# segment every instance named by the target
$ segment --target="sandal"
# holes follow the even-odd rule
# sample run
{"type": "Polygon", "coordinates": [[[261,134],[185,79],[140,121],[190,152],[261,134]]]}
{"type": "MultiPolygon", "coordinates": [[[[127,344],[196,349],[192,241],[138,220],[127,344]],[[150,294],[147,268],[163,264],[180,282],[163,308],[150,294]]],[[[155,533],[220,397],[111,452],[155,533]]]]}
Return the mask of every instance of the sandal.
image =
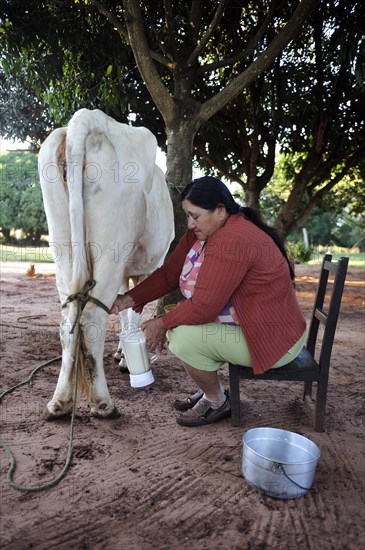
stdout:
{"type": "Polygon", "coordinates": [[[207,425],[228,417],[231,415],[231,409],[230,405],[229,394],[227,390],[225,390],[226,399],[222,406],[216,409],[212,409],[209,401],[205,399],[200,399],[193,408],[180,417],[175,420],[179,425],[184,426],[191,427],[207,425]]]}
{"type": "Polygon", "coordinates": [[[197,392],[189,397],[185,400],[177,400],[173,403],[173,407],[177,410],[182,412],[187,411],[193,408],[203,396],[203,392],[202,390],[198,390],[197,392]]]}

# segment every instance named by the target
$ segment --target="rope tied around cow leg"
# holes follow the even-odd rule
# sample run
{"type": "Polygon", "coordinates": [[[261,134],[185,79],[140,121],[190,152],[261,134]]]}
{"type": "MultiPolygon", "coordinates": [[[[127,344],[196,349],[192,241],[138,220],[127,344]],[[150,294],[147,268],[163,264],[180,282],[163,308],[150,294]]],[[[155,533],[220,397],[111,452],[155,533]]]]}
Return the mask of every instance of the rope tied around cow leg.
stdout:
{"type": "Polygon", "coordinates": [[[76,318],[70,331],[70,334],[73,334],[75,329],[76,325],[79,321],[83,310],[88,301],[92,301],[92,302],[100,307],[109,314],[109,308],[99,300],[90,295],[91,290],[95,287],[96,281],[90,278],[84,285],[81,290],[75,293],[69,295],[66,300],[62,306],[63,309],[70,303],[75,300],[77,301],[77,313],[76,318]]]}
{"type": "MultiPolygon", "coordinates": [[[[76,412],[78,388],[78,374],[80,359],[80,331],[77,336],[74,379],[74,386],[69,440],[69,444],[65,464],[60,473],[52,480],[43,484],[34,486],[28,486],[22,485],[14,481],[13,477],[16,467],[16,460],[9,446],[0,437],[0,448],[4,448],[9,459],[9,466],[7,476],[8,483],[15,489],[22,492],[29,493],[39,492],[52,487],[59,483],[65,476],[70,467],[72,459],[74,440],[74,433],[76,412]]],[[[69,296],[62,307],[66,307],[68,303],[77,300],[78,311],[77,316],[71,331],[72,334],[75,327],[80,318],[82,311],[89,300],[91,301],[109,313],[109,309],[100,301],[89,294],[96,284],[96,280],[88,280],[80,291],[69,296]]],[[[30,384],[35,373],[47,366],[62,358],[62,356],[59,356],[35,368],[27,379],[6,390],[0,394],[0,404],[5,395],[12,393],[15,389],[28,383],[30,384]]]]}

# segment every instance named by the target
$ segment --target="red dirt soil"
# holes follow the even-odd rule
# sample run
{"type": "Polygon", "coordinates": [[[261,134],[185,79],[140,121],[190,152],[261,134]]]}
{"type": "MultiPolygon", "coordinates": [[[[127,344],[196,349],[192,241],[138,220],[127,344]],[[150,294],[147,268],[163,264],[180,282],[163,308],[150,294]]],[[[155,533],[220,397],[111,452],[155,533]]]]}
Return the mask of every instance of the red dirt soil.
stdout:
{"type": "MultiPolygon", "coordinates": [[[[8,461],[5,451],[1,450],[1,548],[8,550],[44,549],[141,550],[181,549],[218,550],[272,549],[357,550],[364,547],[364,359],[364,270],[349,269],[333,353],[324,433],[314,432],[301,399],[302,387],[298,384],[251,381],[242,382],[241,391],[243,423],[241,427],[232,427],[228,419],[214,425],[194,429],[179,427],[174,420],[177,414],[170,403],[196,390],[173,355],[165,353],[152,365],[156,383],[148,389],[131,389],[128,374],[119,372],[114,362],[119,327],[115,316],[111,316],[105,351],[105,369],[110,391],[122,416],[114,420],[98,420],[89,416],[86,401],[79,404],[76,422],[72,465],[65,478],[55,487],[39,493],[24,493],[14,490],[6,481],[8,461]],[[312,489],[299,499],[279,500],[263,495],[247,485],[241,474],[242,436],[246,430],[261,426],[282,428],[305,435],[320,447],[321,453],[312,489]]],[[[35,263],[35,273],[26,274],[30,264],[2,262],[1,267],[1,369],[2,391],[25,379],[33,368],[61,354],[58,332],[60,309],[52,266],[35,263]]],[[[14,452],[17,463],[15,481],[30,486],[43,483],[56,477],[66,461],[70,421],[44,422],[41,410],[53,394],[59,370],[59,362],[38,372],[32,385],[23,386],[4,398],[1,404],[2,437],[14,452]]],[[[320,266],[296,266],[298,299],[308,320],[310,316],[320,266]]],[[[227,367],[220,372],[223,383],[228,384],[227,367]]]]}

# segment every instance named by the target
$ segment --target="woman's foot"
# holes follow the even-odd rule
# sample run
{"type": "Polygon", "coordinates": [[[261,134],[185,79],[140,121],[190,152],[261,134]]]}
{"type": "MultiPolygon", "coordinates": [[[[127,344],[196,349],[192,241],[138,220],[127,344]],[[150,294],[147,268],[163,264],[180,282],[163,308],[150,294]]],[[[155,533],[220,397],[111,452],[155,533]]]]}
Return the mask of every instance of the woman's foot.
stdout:
{"type": "Polygon", "coordinates": [[[173,403],[173,407],[177,410],[182,412],[187,411],[193,408],[203,396],[204,392],[202,390],[198,390],[197,392],[189,397],[185,400],[177,400],[173,403]]]}
{"type": "Polygon", "coordinates": [[[226,397],[226,398],[223,404],[219,407],[214,409],[211,407],[211,403],[204,398],[200,398],[197,403],[184,414],[176,419],[176,421],[179,425],[184,426],[191,427],[207,425],[225,418],[229,417],[231,413],[230,403],[228,389],[224,392],[226,397]]]}

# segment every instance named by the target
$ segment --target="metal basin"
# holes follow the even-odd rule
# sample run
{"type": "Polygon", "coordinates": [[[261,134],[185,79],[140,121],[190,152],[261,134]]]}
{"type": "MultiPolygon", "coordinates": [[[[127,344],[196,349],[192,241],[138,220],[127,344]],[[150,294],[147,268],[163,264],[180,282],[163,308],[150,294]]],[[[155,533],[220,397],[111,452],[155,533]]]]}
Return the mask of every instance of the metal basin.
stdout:
{"type": "Polygon", "coordinates": [[[248,484],[269,496],[284,499],[289,499],[301,497],[311,488],[318,460],[320,456],[320,450],[317,445],[305,437],[290,431],[266,427],[249,429],[243,436],[242,473],[248,484]]]}

